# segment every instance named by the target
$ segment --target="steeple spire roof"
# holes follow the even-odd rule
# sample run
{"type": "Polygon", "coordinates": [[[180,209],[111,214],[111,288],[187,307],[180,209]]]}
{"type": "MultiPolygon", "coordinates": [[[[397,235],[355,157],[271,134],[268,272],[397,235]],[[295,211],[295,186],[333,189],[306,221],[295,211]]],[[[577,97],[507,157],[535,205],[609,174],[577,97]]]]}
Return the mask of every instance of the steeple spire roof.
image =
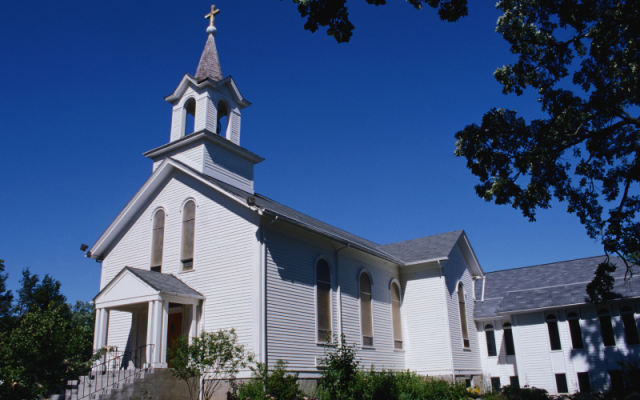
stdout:
{"type": "Polygon", "coordinates": [[[211,13],[206,15],[205,18],[210,19],[210,25],[207,29],[208,37],[206,44],[196,71],[195,78],[199,80],[209,78],[215,81],[219,81],[223,79],[222,73],[214,37],[217,32],[217,30],[214,25],[215,15],[219,14],[220,10],[215,8],[212,4],[211,9],[211,13]]]}

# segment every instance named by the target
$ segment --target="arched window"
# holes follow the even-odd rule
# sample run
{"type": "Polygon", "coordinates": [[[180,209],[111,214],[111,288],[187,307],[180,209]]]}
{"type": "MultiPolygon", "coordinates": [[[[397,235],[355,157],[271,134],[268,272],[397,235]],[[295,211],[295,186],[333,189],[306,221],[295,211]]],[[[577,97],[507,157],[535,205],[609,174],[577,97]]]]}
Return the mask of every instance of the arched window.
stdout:
{"type": "Polygon", "coordinates": [[[610,315],[607,309],[602,308],[598,311],[598,315],[600,322],[604,345],[608,347],[616,345],[614,332],[610,315]]]}
{"type": "Polygon", "coordinates": [[[503,333],[505,345],[506,353],[507,356],[515,355],[515,349],[511,323],[506,322],[503,326],[503,333]]]}
{"type": "Polygon", "coordinates": [[[572,343],[573,349],[583,349],[584,347],[581,331],[580,320],[578,314],[574,312],[569,312],[567,315],[567,319],[569,324],[572,343]]]}
{"type": "Polygon", "coordinates": [[[184,205],[182,213],[182,235],[181,256],[182,270],[189,270],[193,269],[194,242],[195,220],[195,210],[196,208],[194,200],[189,200],[184,205]]]}
{"type": "Polygon", "coordinates": [[[549,314],[546,318],[546,323],[547,323],[550,340],[551,350],[562,350],[561,344],[556,316],[553,314],[549,314]]]}
{"type": "Polygon", "coordinates": [[[221,136],[226,138],[229,119],[229,109],[227,105],[223,100],[218,103],[217,116],[217,134],[221,136]]]}
{"type": "Polygon", "coordinates": [[[187,135],[193,133],[195,130],[196,100],[191,98],[184,103],[183,114],[183,135],[187,135]]]}
{"type": "Polygon", "coordinates": [[[331,293],[330,268],[326,260],[321,259],[317,262],[316,269],[316,296],[317,318],[317,340],[321,342],[326,342],[331,340],[331,335],[332,331],[331,326],[331,293]]]}
{"type": "Polygon", "coordinates": [[[624,306],[621,310],[621,315],[624,326],[625,331],[626,343],[628,345],[635,345],[640,344],[640,340],[639,336],[636,322],[633,309],[628,306],[624,306]]]}
{"type": "Polygon", "coordinates": [[[161,209],[156,211],[153,218],[152,239],[152,247],[150,269],[156,272],[161,272],[163,256],[164,227],[165,223],[165,211],[161,209]]]}
{"type": "Polygon", "coordinates": [[[373,346],[372,300],[371,289],[371,283],[369,275],[364,271],[360,276],[360,295],[361,317],[362,346],[373,346]]]}
{"type": "Polygon", "coordinates": [[[470,344],[466,314],[466,310],[465,295],[463,285],[460,281],[458,288],[458,294],[459,310],[461,330],[463,342],[463,346],[466,348],[470,348],[470,344]]]}
{"type": "Polygon", "coordinates": [[[493,356],[497,356],[495,337],[494,329],[493,325],[489,324],[485,326],[485,333],[486,337],[487,345],[488,356],[492,357],[493,356]]]}
{"type": "Polygon", "coordinates": [[[403,349],[402,323],[401,314],[401,301],[400,290],[399,286],[395,281],[391,285],[391,294],[392,316],[393,327],[394,343],[394,348],[399,349],[403,349]]]}

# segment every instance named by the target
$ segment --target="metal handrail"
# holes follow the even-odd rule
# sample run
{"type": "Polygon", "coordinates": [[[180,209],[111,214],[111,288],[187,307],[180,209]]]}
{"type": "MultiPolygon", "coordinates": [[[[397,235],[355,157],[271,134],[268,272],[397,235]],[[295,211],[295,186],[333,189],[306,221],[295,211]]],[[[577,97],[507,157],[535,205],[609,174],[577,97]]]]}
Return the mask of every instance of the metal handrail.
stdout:
{"type": "Polygon", "coordinates": [[[153,354],[154,344],[148,344],[135,349],[107,359],[108,353],[103,356],[101,361],[96,361],[91,367],[68,376],[62,381],[63,393],[60,393],[59,400],[79,400],[98,393],[104,393],[110,388],[122,381],[133,376],[138,377],[143,371],[147,372],[150,366],[147,362],[147,354],[153,354]],[[75,385],[69,383],[69,381],[76,381],[75,385]]]}

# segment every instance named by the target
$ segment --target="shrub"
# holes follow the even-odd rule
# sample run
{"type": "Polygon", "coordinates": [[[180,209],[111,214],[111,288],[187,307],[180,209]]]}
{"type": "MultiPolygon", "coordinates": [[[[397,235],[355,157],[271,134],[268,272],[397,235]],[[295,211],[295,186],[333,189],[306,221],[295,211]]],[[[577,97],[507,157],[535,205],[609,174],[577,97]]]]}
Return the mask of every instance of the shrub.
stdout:
{"type": "Polygon", "coordinates": [[[184,336],[175,340],[169,350],[168,356],[172,363],[171,373],[175,378],[185,381],[188,386],[190,399],[195,400],[199,398],[201,393],[204,400],[209,400],[222,383],[234,379],[239,369],[247,366],[253,359],[253,355],[245,352],[243,345],[238,344],[234,329],[229,330],[221,330],[217,332],[202,332],[200,336],[192,338],[191,343],[184,336]],[[207,378],[202,380],[202,387],[200,383],[202,377],[207,378]]]}
{"type": "Polygon", "coordinates": [[[281,360],[277,360],[274,370],[270,371],[265,363],[257,363],[257,367],[253,369],[253,375],[252,379],[240,385],[237,390],[237,398],[245,400],[248,399],[259,399],[294,400],[302,397],[302,393],[299,388],[297,381],[298,377],[298,373],[288,373],[286,369],[287,363],[281,360]]]}
{"type": "Polygon", "coordinates": [[[502,388],[502,394],[510,400],[549,400],[549,396],[546,390],[534,387],[526,387],[522,388],[515,386],[507,385],[502,388]]]}
{"type": "Polygon", "coordinates": [[[335,346],[329,345],[325,346],[325,353],[324,357],[321,361],[321,369],[322,377],[319,382],[318,393],[319,397],[335,400],[351,400],[354,387],[354,380],[357,374],[359,362],[356,359],[356,347],[347,345],[344,334],[341,334],[339,343],[335,334],[334,339],[335,346]]]}

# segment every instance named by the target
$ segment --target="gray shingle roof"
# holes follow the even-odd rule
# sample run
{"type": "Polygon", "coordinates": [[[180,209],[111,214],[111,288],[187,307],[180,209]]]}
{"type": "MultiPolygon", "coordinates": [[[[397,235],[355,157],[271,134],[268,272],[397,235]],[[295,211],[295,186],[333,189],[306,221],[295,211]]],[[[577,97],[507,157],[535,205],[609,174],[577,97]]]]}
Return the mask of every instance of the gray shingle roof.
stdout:
{"type": "MultiPolygon", "coordinates": [[[[598,264],[605,260],[605,256],[593,257],[547,264],[485,273],[484,302],[479,301],[475,303],[474,318],[481,318],[493,317],[498,313],[511,312],[589,303],[589,299],[586,293],[586,285],[592,280],[598,264]]],[[[626,298],[640,296],[640,283],[636,280],[624,282],[625,267],[623,261],[612,257],[611,261],[619,267],[614,274],[615,282],[613,291],[615,298],[626,298]]],[[[482,299],[482,284],[476,284],[476,299],[482,299]]]]}
{"type": "Polygon", "coordinates": [[[453,248],[464,231],[460,230],[451,232],[404,241],[380,246],[380,249],[401,259],[406,263],[413,263],[421,261],[446,258],[450,253],[453,248]]]}
{"type": "Polygon", "coordinates": [[[196,71],[195,78],[199,80],[209,78],[215,81],[219,81],[223,79],[216,46],[213,35],[209,34],[207,41],[196,71]]]}
{"type": "Polygon", "coordinates": [[[124,269],[129,271],[138,277],[154,289],[159,291],[160,293],[180,295],[184,296],[204,298],[204,296],[173,275],[156,272],[129,267],[125,267],[124,269]]]}

